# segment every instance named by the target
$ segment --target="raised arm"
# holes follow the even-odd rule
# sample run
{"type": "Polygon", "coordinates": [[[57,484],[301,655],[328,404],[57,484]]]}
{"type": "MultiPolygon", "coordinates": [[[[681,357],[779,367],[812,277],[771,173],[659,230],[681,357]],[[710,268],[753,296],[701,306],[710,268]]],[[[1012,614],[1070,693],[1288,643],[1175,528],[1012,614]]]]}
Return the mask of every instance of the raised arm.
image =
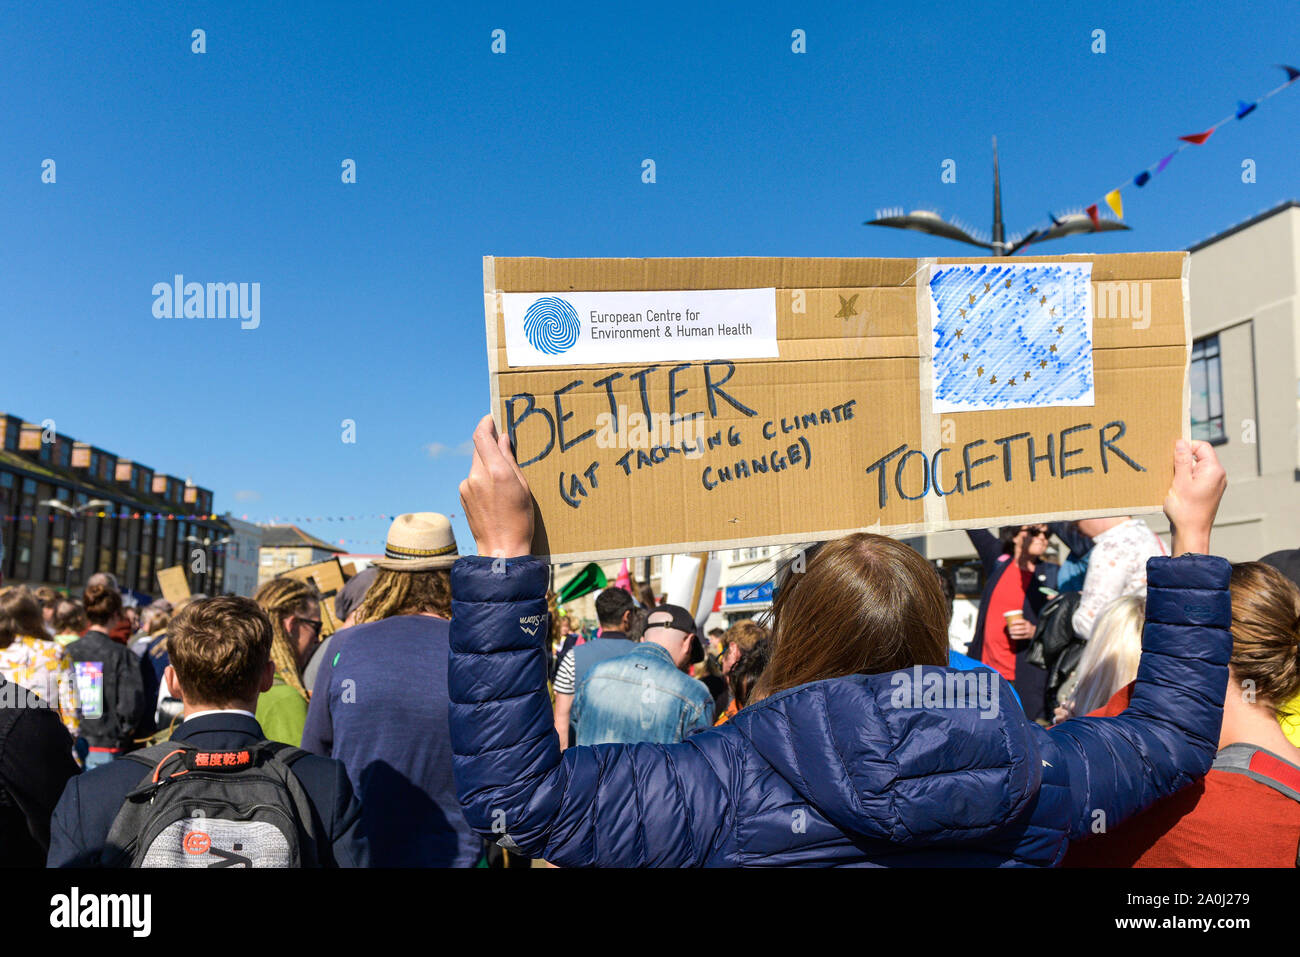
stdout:
{"type": "Polygon", "coordinates": [[[1146,563],[1149,583],[1141,660],[1130,706],[1118,717],[1071,718],[1049,731],[1069,771],[1074,813],[1070,828],[1070,840],[1086,837],[1100,820],[1109,829],[1207,773],[1217,750],[1231,646],[1230,564],[1222,558],[1189,554],[1180,558],[1153,557],[1146,563]]]}
{"type": "Polygon", "coordinates": [[[568,748],[562,756],[546,689],[546,661],[540,638],[526,629],[546,610],[547,565],[528,556],[503,562],[477,555],[460,559],[452,569],[453,606],[449,670],[450,728],[458,796],[470,825],[484,838],[562,866],[701,866],[709,862],[725,844],[731,821],[731,797],[722,779],[725,749],[716,741],[706,749],[691,741],[676,745],[608,745],[568,748]]]}
{"type": "Polygon", "coordinates": [[[733,801],[727,782],[734,779],[726,735],[711,731],[678,745],[608,745],[570,748],[562,755],[546,688],[545,629],[535,625],[546,617],[547,565],[528,556],[532,536],[533,502],[505,437],[498,436],[489,416],[484,418],[474,434],[475,451],[470,475],[461,486],[462,505],[481,554],[460,559],[452,569],[453,608],[449,667],[450,728],[458,796],[470,825],[485,838],[563,866],[700,866],[718,858],[731,831],[733,801]]]}
{"type": "Polygon", "coordinates": [[[1175,477],[1164,507],[1175,533],[1177,558],[1154,557],[1147,561],[1148,587],[1142,657],[1130,705],[1119,717],[1071,719],[1052,729],[1048,748],[1065,767],[1056,772],[1069,778],[1073,812],[1069,837],[1073,840],[1094,832],[1099,822],[1109,829],[1208,772],[1217,750],[1232,644],[1228,561],[1198,553],[1208,550],[1210,530],[1226,484],[1225,474],[1209,444],[1179,442],[1175,454],[1175,477]]]}
{"type": "Polygon", "coordinates": [[[1077,559],[1089,553],[1093,546],[1092,539],[1079,531],[1073,522],[1048,522],[1048,530],[1065,544],[1072,557],[1077,559]]]}
{"type": "Polygon", "coordinates": [[[981,561],[985,574],[987,575],[1002,552],[1002,545],[999,538],[986,529],[967,529],[966,532],[981,561]]]}

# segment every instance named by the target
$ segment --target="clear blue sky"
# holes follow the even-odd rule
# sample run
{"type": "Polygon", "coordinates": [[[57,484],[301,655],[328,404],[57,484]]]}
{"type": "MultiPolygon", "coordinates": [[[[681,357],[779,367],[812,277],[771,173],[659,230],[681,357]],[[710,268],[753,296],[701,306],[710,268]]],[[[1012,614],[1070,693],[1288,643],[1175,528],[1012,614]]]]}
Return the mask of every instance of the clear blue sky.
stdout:
{"type": "MultiPolygon", "coordinates": [[[[481,278],[481,256],[901,256],[961,254],[959,243],[860,225],[883,206],[926,207],[989,228],[992,134],[999,137],[1008,230],[1025,230],[1055,210],[1079,209],[1202,129],[1285,78],[1272,64],[1300,61],[1294,4],[1194,2],[1174,4],[1091,4],[1030,11],[1025,4],[832,4],[810,14],[805,4],[496,4],[436,10],[433,4],[69,3],[6,6],[0,16],[0,98],[6,123],[0,150],[0,240],[5,356],[0,408],[214,489],[216,509],[254,518],[451,511],[463,551],[472,548],[456,494],[469,460],[457,452],[488,403],[481,278]],[[261,282],[261,328],[243,331],[234,320],[155,319],[151,287],[180,273],[193,280],[261,282]],[[506,30],[507,54],[490,53],[492,29],[506,30]],[[191,54],[191,29],[206,30],[207,53],[191,54]],[[57,161],[57,184],[40,183],[43,159],[57,161]],[[792,29],[806,30],[807,54],[790,52],[792,29]],[[357,161],[357,184],[339,181],[344,158],[357,161]],[[656,160],[657,183],[641,183],[642,159],[656,160]],[[957,161],[957,183],[940,183],[942,161],[957,161]],[[356,420],[357,443],[341,442],[341,420],[356,420]],[[1090,52],[1095,28],[1106,30],[1106,53],[1090,52]]],[[[1300,197],[1300,83],[1175,161],[1143,189],[1124,192],[1130,233],[1056,241],[1044,253],[1181,249],[1285,199],[1300,197]],[[1257,184],[1241,183],[1242,159],[1257,161],[1257,184]]],[[[377,549],[386,521],[306,523],[303,528],[363,552],[377,549]]]]}

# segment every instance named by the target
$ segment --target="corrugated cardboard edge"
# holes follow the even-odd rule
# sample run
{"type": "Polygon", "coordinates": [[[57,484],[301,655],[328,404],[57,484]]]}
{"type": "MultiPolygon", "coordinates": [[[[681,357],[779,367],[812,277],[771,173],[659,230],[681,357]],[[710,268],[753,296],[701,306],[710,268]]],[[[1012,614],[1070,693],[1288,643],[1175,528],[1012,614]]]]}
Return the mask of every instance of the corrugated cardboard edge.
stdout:
{"type": "MultiPolygon", "coordinates": [[[[918,536],[974,528],[989,528],[987,518],[961,521],[944,521],[936,527],[928,527],[923,523],[883,526],[878,523],[874,525],[720,541],[701,541],[545,555],[535,556],[554,564],[577,562],[601,561],[626,557],[641,557],[654,554],[676,554],[706,551],[715,553],[738,548],[767,545],[786,545],[830,540],[861,532],[870,532],[896,538],[918,536]]],[[[1090,509],[1053,513],[1053,521],[1068,521],[1087,518],[1155,514],[1162,510],[1157,506],[1136,507],[1129,506],[1109,509],[1090,509]]],[[[1042,522],[1040,513],[1008,516],[1000,519],[999,524],[1014,525],[1042,522]]]]}
{"type": "Polygon", "coordinates": [[[1193,345],[1191,327],[1190,298],[1190,254],[1184,253],[1182,264],[1181,279],[1183,306],[1185,351],[1184,361],[1183,388],[1182,433],[1184,440],[1190,440],[1190,358],[1193,345]]]}
{"type": "Polygon", "coordinates": [[[500,309],[500,299],[496,286],[495,256],[483,256],[483,275],[487,354],[489,371],[490,393],[490,411],[499,432],[504,428],[498,411],[501,407],[500,400],[498,358],[498,313],[500,309]]]}

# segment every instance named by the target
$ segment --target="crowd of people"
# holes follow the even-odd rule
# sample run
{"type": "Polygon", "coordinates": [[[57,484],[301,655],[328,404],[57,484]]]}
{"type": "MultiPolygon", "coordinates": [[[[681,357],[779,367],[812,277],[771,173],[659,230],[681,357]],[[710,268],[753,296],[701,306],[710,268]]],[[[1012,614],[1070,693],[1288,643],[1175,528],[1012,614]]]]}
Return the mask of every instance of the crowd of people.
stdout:
{"type": "Polygon", "coordinates": [[[1234,565],[1209,554],[1210,532],[1227,479],[1208,443],[1178,443],[1168,499],[1171,549],[1141,520],[1123,516],[970,531],[986,582],[970,644],[950,640],[952,575],[894,539],[862,532],[805,549],[779,572],[771,613],[706,632],[690,609],[657,600],[647,587],[608,587],[595,596],[595,629],[558,607],[545,562],[531,557],[533,502],[507,442],[486,418],[475,433],[473,467],[460,492],[478,555],[461,556],[448,518],[431,512],[400,515],[389,529],[384,556],[328,598],[294,576],[268,580],[252,599],[225,595],[128,608],[111,574],[92,575],[78,598],[18,585],[0,590],[0,863],[24,866],[322,866],[326,867],[936,865],[1199,866],[1300,863],[1300,552],[1234,565]]]}

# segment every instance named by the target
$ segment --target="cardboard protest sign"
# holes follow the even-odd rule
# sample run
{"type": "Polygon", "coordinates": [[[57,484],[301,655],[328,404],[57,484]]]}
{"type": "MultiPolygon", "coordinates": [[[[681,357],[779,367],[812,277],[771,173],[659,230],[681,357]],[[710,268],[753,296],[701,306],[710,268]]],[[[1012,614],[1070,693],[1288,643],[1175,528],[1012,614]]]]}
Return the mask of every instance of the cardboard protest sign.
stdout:
{"type": "Polygon", "coordinates": [[[335,557],[311,564],[298,567],[282,573],[280,577],[286,577],[310,583],[314,586],[321,595],[320,612],[322,623],[321,638],[327,637],[343,625],[333,614],[333,599],[344,586],[345,581],[340,561],[335,557]]]}
{"type": "Polygon", "coordinates": [[[691,555],[674,555],[663,577],[663,602],[686,608],[695,620],[698,628],[703,629],[704,623],[712,612],[721,572],[721,563],[716,560],[710,560],[707,551],[691,555]]]}
{"type": "Polygon", "coordinates": [[[1190,434],[1187,368],[1190,349],[1186,253],[967,259],[701,259],[577,260],[485,257],[484,290],[492,409],[499,428],[509,433],[538,506],[534,554],[565,561],[824,540],[862,529],[896,535],[1039,520],[1158,511],[1171,480],[1173,441],[1190,434]]]}
{"type": "Polygon", "coordinates": [[[181,600],[191,595],[184,567],[179,565],[157,570],[157,579],[165,599],[174,605],[181,600]]]}

